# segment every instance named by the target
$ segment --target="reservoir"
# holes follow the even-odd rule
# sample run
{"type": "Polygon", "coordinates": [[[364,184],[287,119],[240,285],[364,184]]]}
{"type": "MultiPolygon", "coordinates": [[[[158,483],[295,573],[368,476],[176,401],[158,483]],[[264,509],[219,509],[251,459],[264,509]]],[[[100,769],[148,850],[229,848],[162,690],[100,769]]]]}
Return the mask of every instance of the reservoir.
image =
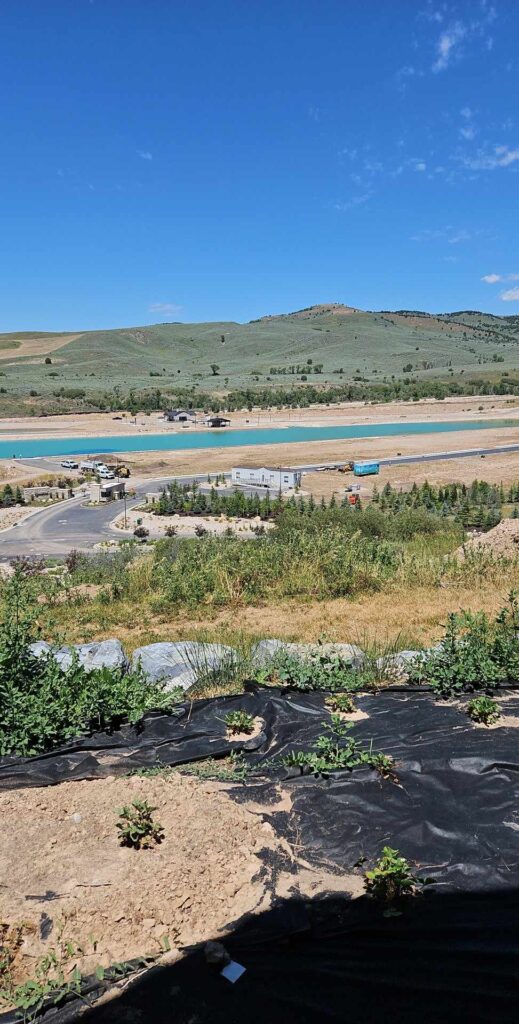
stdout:
{"type": "Polygon", "coordinates": [[[238,448],[243,446],[284,444],[304,442],[418,435],[435,435],[452,432],[498,429],[519,428],[518,419],[496,419],[486,421],[450,421],[406,422],[335,426],[301,426],[230,429],[190,430],[183,433],[56,438],[27,439],[0,441],[0,459],[16,457],[23,458],[152,451],[163,451],[220,448],[238,448]]]}

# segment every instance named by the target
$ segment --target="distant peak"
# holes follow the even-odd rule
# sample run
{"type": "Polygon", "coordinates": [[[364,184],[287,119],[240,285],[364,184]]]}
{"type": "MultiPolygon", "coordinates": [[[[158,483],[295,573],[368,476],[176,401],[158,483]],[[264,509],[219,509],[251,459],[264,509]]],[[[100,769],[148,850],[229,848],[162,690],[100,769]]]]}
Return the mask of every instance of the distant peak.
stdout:
{"type": "Polygon", "coordinates": [[[334,316],[341,317],[350,315],[361,311],[355,307],[351,307],[341,303],[320,303],[295,311],[280,314],[266,315],[260,318],[263,321],[275,320],[292,318],[299,319],[310,319],[319,317],[334,316]]]}

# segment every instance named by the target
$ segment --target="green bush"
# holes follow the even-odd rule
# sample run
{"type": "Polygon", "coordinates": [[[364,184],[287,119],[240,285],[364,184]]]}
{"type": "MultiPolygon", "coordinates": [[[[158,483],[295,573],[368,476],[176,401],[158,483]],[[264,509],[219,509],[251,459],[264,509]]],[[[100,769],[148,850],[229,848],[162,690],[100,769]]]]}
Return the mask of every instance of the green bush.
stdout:
{"type": "Polygon", "coordinates": [[[332,714],[329,722],[322,723],[326,731],[316,739],[313,751],[289,751],[281,760],[286,767],[297,767],[303,772],[308,772],[316,776],[327,777],[331,772],[339,770],[352,770],[358,767],[371,767],[387,778],[394,778],[393,772],[394,760],[388,755],[373,751],[371,745],[368,750],[363,749],[360,743],[348,735],[353,723],[344,723],[339,714],[332,714]]]}
{"type": "Polygon", "coordinates": [[[511,592],[507,604],[491,623],[485,613],[474,614],[466,612],[450,614],[443,638],[437,648],[420,657],[409,669],[409,682],[428,683],[440,696],[449,697],[460,693],[481,690],[494,690],[502,681],[519,682],[519,606],[515,592],[511,592]]]}
{"type": "Polygon", "coordinates": [[[487,696],[482,696],[473,699],[468,702],[467,708],[467,712],[469,716],[473,721],[487,725],[493,724],[499,719],[500,713],[499,705],[493,700],[487,696]]]}
{"type": "Polygon", "coordinates": [[[265,668],[257,670],[254,680],[261,684],[280,685],[305,692],[312,691],[355,691],[367,686],[372,682],[371,677],[353,668],[351,664],[340,657],[338,653],[326,652],[316,648],[314,653],[304,657],[295,655],[283,649],[276,653],[265,668]]]}
{"type": "Polygon", "coordinates": [[[412,874],[410,866],[406,859],[396,850],[386,845],[373,870],[366,871],[364,878],[365,889],[369,896],[386,905],[386,915],[391,916],[400,912],[393,907],[403,899],[417,895],[420,886],[427,884],[432,880],[418,878],[412,874]]]}
{"type": "Polygon", "coordinates": [[[120,820],[116,825],[119,835],[119,841],[121,846],[128,846],[138,850],[150,848],[154,844],[159,844],[164,839],[164,831],[161,825],[153,821],[152,814],[156,807],[150,807],[146,800],[135,799],[132,803],[121,808],[118,813],[120,820]]]}
{"type": "Polygon", "coordinates": [[[81,733],[117,727],[124,719],[135,723],[148,711],[156,709],[169,710],[178,698],[177,693],[165,693],[164,684],[150,684],[137,672],[126,674],[120,670],[103,669],[87,672],[76,659],[68,669],[62,670],[51,655],[37,658],[28,647],[39,637],[35,626],[36,602],[29,577],[25,576],[22,568],[18,567],[6,586],[4,615],[0,625],[0,755],[16,755],[29,756],[49,750],[81,733]]]}

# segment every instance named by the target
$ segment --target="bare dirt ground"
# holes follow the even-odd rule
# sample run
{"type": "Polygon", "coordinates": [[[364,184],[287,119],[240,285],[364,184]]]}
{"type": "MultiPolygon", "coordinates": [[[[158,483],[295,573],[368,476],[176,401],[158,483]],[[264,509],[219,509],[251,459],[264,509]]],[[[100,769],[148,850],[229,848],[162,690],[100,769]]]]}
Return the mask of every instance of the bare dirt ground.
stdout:
{"type": "MultiPolygon", "coordinates": [[[[253,519],[220,517],[198,516],[182,516],[178,515],[164,516],[156,516],[152,513],[140,510],[129,510],[126,515],[127,529],[124,525],[125,519],[124,514],[118,516],[111,524],[113,528],[132,534],[137,525],[141,525],[148,529],[151,536],[159,537],[164,536],[168,528],[174,527],[179,537],[195,537],[197,527],[201,527],[214,535],[222,535],[229,529],[239,536],[254,536],[254,529],[261,525],[260,516],[253,519]]],[[[269,523],[264,523],[265,530],[272,528],[273,524],[269,523]]]]}
{"type": "MultiPolygon", "coordinates": [[[[363,888],[361,876],[336,876],[297,860],[286,841],[277,837],[261,806],[232,801],[225,791],[227,786],[173,773],[168,776],[115,778],[67,783],[43,789],[16,790],[0,793],[3,841],[0,853],[0,931],[12,938],[21,925],[23,938],[13,966],[16,983],[33,976],[36,961],[56,946],[61,931],[63,941],[83,946],[86,954],[72,960],[83,974],[135,957],[159,953],[165,936],[174,950],[209,939],[222,938],[244,914],[265,911],[275,894],[286,897],[295,891],[306,898],[329,890],[359,895],[363,888]],[[164,840],[151,849],[140,851],[120,846],[116,826],[119,809],[137,798],[147,800],[155,809],[152,818],[164,828],[164,840]],[[287,863],[287,872],[273,873],[273,860],[287,863]],[[288,870],[297,862],[297,876],[288,870]]],[[[277,802],[267,810],[291,812],[289,796],[279,790],[277,802]]]]}
{"type": "Polygon", "coordinates": [[[467,552],[480,549],[490,551],[496,555],[519,556],[519,519],[508,518],[502,521],[495,527],[487,532],[473,537],[457,550],[458,556],[464,557],[467,552]]]}
{"type": "MultiPolygon", "coordinates": [[[[304,425],[313,426],[375,423],[403,421],[420,421],[460,419],[488,419],[494,417],[519,418],[519,398],[493,395],[446,399],[442,401],[428,398],[415,403],[393,402],[375,405],[359,402],[310,407],[306,409],[238,411],[230,414],[231,428],[304,425]]],[[[158,413],[136,415],[136,421],[126,412],[58,415],[35,419],[34,417],[4,418],[0,420],[0,434],[3,439],[26,437],[62,437],[108,435],[139,435],[145,433],[186,433],[206,428],[200,415],[198,424],[186,426],[175,423],[166,423],[158,413]]]]}
{"type": "MultiPolygon", "coordinates": [[[[346,487],[354,483],[361,485],[360,493],[362,498],[371,496],[375,484],[379,492],[388,481],[394,489],[406,491],[415,483],[419,486],[427,481],[432,485],[440,486],[453,482],[470,484],[476,479],[484,480],[489,483],[510,485],[519,481],[519,452],[512,452],[508,454],[498,454],[481,457],[464,457],[431,462],[381,466],[379,475],[360,479],[354,478],[352,473],[342,473],[332,470],[321,472],[309,472],[303,476],[302,489],[313,494],[315,498],[324,497],[328,500],[334,492],[338,497],[343,495],[346,487]]],[[[449,443],[445,445],[445,449],[458,447],[449,443]]],[[[404,451],[400,444],[397,450],[404,451]]]]}
{"type": "Polygon", "coordinates": [[[8,529],[22,521],[34,512],[34,508],[19,506],[8,508],[0,508],[0,532],[8,529]]]}
{"type": "Polygon", "coordinates": [[[24,939],[17,967],[18,978],[29,976],[36,960],[55,944],[57,931],[64,925],[66,940],[88,946],[95,940],[98,948],[80,964],[82,971],[160,950],[160,940],[167,935],[172,946],[181,946],[217,936],[245,913],[267,906],[269,871],[262,872],[263,852],[280,848],[271,826],[258,814],[231,800],[218,785],[175,774],[165,778],[123,778],[68,783],[44,789],[15,790],[0,794],[3,840],[0,855],[0,921],[12,926],[24,923],[24,939]],[[139,851],[120,846],[116,829],[118,809],[137,798],[147,800],[155,809],[153,817],[164,829],[164,841],[152,849],[139,851]]]}
{"type": "Polygon", "coordinates": [[[0,360],[5,361],[12,360],[14,353],[18,359],[19,356],[45,356],[50,352],[55,351],[81,336],[78,333],[52,337],[29,337],[21,338],[15,349],[0,351],[0,360]]]}
{"type": "MultiPolygon", "coordinates": [[[[129,453],[123,456],[123,462],[131,467],[133,482],[172,475],[184,475],[228,472],[233,465],[300,465],[325,462],[345,462],[352,459],[387,458],[400,454],[410,455],[459,450],[519,443],[519,419],[518,426],[507,430],[491,429],[451,432],[439,435],[421,435],[350,440],[304,442],[285,444],[244,446],[236,449],[221,448],[198,450],[129,453]]],[[[496,456],[488,456],[483,460],[474,457],[442,462],[447,479],[457,480],[458,464],[465,464],[471,480],[478,476],[488,479],[487,471],[493,459],[497,457],[510,478],[516,478],[519,465],[519,452],[496,456]]],[[[393,467],[383,471],[392,480],[398,473],[398,479],[414,480],[413,466],[393,467]]],[[[424,477],[431,479],[434,472],[433,464],[420,467],[424,477]]]]}

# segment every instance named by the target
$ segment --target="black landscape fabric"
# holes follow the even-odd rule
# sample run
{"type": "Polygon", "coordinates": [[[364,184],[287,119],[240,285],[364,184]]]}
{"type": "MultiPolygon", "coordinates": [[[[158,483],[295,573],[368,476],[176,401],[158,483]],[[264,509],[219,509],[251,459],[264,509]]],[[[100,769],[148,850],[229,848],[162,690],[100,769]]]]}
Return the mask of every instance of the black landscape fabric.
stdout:
{"type": "MultiPolygon", "coordinates": [[[[72,779],[99,778],[160,764],[179,765],[240,750],[252,770],[244,784],[231,787],[232,798],[261,805],[277,830],[296,842],[299,857],[345,875],[373,864],[385,843],[395,847],[434,882],[406,904],[400,917],[385,917],[381,905],[363,896],[353,900],[343,895],[310,900],[284,899],[269,912],[244,918],[224,940],[229,955],[247,969],[234,985],[225,980],[197,947],[174,964],[153,968],[88,1010],[87,1002],[105,986],[94,981],[86,996],[44,1013],[45,1024],[64,1024],[81,1019],[86,1024],[152,1020],[156,1024],[243,1024],[320,1024],[325,1020],[358,1024],[446,1024],[463,1020],[475,1024],[511,1024],[519,1019],[518,955],[519,949],[519,816],[517,812],[519,695],[510,691],[499,699],[506,724],[493,728],[476,727],[468,718],[463,703],[445,704],[429,693],[399,690],[355,696],[355,704],[367,716],[355,722],[352,735],[364,744],[395,758],[396,781],[385,779],[371,769],[338,772],[327,778],[317,778],[284,769],[280,758],[289,750],[310,750],[329,716],[324,696],[251,687],[246,694],[184,704],[176,715],[149,714],[140,726],[80,738],[51,754],[27,759],[4,758],[0,762],[0,789],[48,785],[72,779]],[[248,742],[229,742],[223,715],[240,707],[263,720],[263,731],[248,742]],[[291,796],[292,811],[276,810],[280,783],[291,796]]],[[[12,1024],[17,1014],[7,1013],[1,1023],[12,1024]]]]}
{"type": "MultiPolygon", "coordinates": [[[[232,788],[234,799],[262,802],[276,827],[291,840],[296,834],[307,859],[348,873],[365,858],[371,864],[386,843],[397,848],[425,874],[436,879],[435,889],[462,891],[512,889],[519,885],[519,817],[518,812],[519,730],[513,726],[477,727],[470,721],[461,702],[456,706],[437,701],[431,693],[383,692],[355,697],[356,704],[368,717],[354,723],[352,735],[367,746],[395,757],[396,782],[384,778],[369,768],[338,772],[326,779],[286,770],[279,761],[288,750],[310,750],[329,716],[324,696],[251,687],[246,694],[199,701],[181,706],[178,715],[149,714],[139,727],[125,726],[117,731],[79,738],[54,753],[27,759],[0,759],[0,789],[55,784],[66,780],[105,777],[159,764],[180,765],[210,757],[219,758],[233,750],[241,750],[252,771],[245,785],[232,788]],[[263,720],[263,731],[248,742],[233,742],[227,738],[224,714],[240,707],[263,720]],[[290,792],[293,813],[276,812],[276,782],[290,792]]],[[[519,722],[519,695],[510,691],[502,698],[502,715],[519,722]]]]}

